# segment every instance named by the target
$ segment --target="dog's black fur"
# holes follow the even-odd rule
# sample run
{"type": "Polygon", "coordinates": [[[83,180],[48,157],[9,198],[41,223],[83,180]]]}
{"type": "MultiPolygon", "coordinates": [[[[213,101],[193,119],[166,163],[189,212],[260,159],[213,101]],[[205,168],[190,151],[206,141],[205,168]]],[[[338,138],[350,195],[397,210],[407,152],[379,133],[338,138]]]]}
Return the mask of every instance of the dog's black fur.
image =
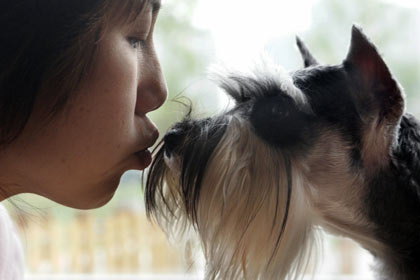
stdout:
{"type": "MultiPolygon", "coordinates": [[[[207,176],[213,166],[226,166],[226,170],[232,169],[217,152],[220,146],[230,139],[225,139],[230,130],[233,117],[241,119],[262,142],[257,145],[266,145],[279,160],[273,171],[280,166],[287,170],[284,196],[274,201],[272,231],[278,235],[272,244],[275,249],[267,253],[267,267],[280,258],[275,254],[288,253],[279,251],[288,227],[293,227],[293,195],[297,187],[292,180],[293,170],[300,170],[305,182],[303,188],[310,210],[302,215],[314,215],[317,219],[312,223],[354,239],[371,252],[378,261],[377,273],[379,279],[420,279],[420,122],[405,111],[404,93],[374,46],[358,28],[354,26],[349,52],[342,64],[330,66],[322,65],[315,59],[301,40],[296,41],[304,60],[304,68],[291,73],[292,84],[304,95],[300,98],[272,75],[268,77],[230,73],[225,77],[221,77],[220,85],[236,102],[236,106],[230,111],[211,118],[196,120],[188,118],[174,126],[167,134],[156,155],[148,176],[146,188],[146,204],[148,213],[158,219],[164,227],[171,227],[182,216],[195,227],[201,237],[206,251],[213,244],[207,244],[204,236],[213,229],[206,227],[200,212],[216,212],[215,217],[222,217],[217,229],[221,231],[228,225],[223,224],[223,217],[229,218],[224,209],[237,209],[228,207],[229,201],[223,203],[222,209],[215,209],[211,199],[227,199],[208,192],[213,187],[207,176]],[[167,159],[176,157],[178,167],[169,166],[167,159]],[[311,192],[311,188],[315,189],[316,195],[311,192]]],[[[232,260],[226,264],[219,262],[214,269],[213,259],[223,257],[206,252],[206,258],[212,271],[206,278],[239,278],[248,275],[252,263],[243,264],[233,272],[223,266],[234,266],[232,260]]],[[[241,239],[251,230],[260,208],[235,219],[249,219],[241,239]]],[[[261,279],[277,279],[289,274],[268,269],[272,274],[261,271],[251,274],[261,279]]],[[[255,158],[247,162],[237,162],[239,166],[246,163],[251,183],[254,172],[265,167],[257,166],[255,158]]],[[[258,184],[236,195],[247,197],[249,205],[258,194],[253,192],[258,184]]],[[[253,153],[249,149],[252,145],[250,139],[243,153],[253,153]]],[[[233,179],[216,172],[224,181],[233,179]]],[[[271,196],[281,194],[282,190],[276,190],[271,196]]],[[[249,258],[245,249],[241,258],[249,258]]],[[[238,254],[239,240],[233,258],[238,254]]],[[[238,148],[232,145],[225,152],[238,148]]],[[[265,197],[262,202],[268,203],[265,197]]]]}
{"type": "Polygon", "coordinates": [[[367,206],[367,213],[372,220],[377,224],[376,237],[390,248],[389,261],[385,266],[388,269],[396,269],[403,276],[392,279],[420,279],[420,189],[419,185],[420,181],[420,123],[412,116],[407,114],[402,117],[399,131],[398,144],[393,150],[390,164],[388,168],[382,170],[370,180],[369,191],[364,202],[367,206]]]}

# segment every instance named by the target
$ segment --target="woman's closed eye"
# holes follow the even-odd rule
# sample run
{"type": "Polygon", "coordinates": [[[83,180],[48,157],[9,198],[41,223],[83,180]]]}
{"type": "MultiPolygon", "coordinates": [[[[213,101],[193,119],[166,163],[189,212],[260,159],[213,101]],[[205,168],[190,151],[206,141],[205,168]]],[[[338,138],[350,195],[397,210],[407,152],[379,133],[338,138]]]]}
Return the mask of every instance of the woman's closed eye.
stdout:
{"type": "Polygon", "coordinates": [[[140,47],[141,46],[145,46],[147,43],[147,39],[142,39],[138,37],[131,36],[127,38],[128,41],[131,46],[136,49],[140,47]]]}

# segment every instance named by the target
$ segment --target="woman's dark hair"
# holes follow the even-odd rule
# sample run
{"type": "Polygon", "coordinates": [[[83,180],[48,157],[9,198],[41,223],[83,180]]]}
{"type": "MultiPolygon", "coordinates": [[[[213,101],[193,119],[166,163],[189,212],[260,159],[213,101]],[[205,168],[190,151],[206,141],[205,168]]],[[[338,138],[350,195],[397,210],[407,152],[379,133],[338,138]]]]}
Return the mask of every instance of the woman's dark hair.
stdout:
{"type": "Polygon", "coordinates": [[[62,109],[78,86],[87,78],[102,34],[111,26],[129,20],[133,20],[142,10],[146,0],[0,0],[0,148],[9,144],[18,137],[29,120],[35,104],[40,104],[48,109],[46,120],[53,116],[62,109]]]}

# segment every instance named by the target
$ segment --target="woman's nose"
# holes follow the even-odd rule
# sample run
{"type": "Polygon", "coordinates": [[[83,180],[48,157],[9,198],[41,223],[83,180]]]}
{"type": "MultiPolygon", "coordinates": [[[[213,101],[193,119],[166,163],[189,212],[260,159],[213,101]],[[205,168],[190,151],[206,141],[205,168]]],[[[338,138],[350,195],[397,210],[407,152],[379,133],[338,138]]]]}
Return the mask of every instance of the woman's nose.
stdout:
{"type": "Polygon", "coordinates": [[[136,110],[136,114],[143,115],[160,107],[165,101],[167,97],[167,89],[166,82],[163,75],[159,62],[155,54],[153,54],[153,57],[149,59],[150,60],[139,67],[141,67],[140,74],[137,96],[136,110]]]}

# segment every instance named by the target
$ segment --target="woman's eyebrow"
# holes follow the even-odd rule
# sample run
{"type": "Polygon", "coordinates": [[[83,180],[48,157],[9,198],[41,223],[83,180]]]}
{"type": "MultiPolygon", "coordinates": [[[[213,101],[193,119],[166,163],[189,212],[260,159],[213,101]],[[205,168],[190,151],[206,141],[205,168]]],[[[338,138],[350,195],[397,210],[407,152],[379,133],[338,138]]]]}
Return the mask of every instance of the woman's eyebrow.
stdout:
{"type": "Polygon", "coordinates": [[[160,9],[162,4],[161,5],[161,0],[151,0],[150,3],[152,7],[153,13],[157,13],[160,9]]]}

